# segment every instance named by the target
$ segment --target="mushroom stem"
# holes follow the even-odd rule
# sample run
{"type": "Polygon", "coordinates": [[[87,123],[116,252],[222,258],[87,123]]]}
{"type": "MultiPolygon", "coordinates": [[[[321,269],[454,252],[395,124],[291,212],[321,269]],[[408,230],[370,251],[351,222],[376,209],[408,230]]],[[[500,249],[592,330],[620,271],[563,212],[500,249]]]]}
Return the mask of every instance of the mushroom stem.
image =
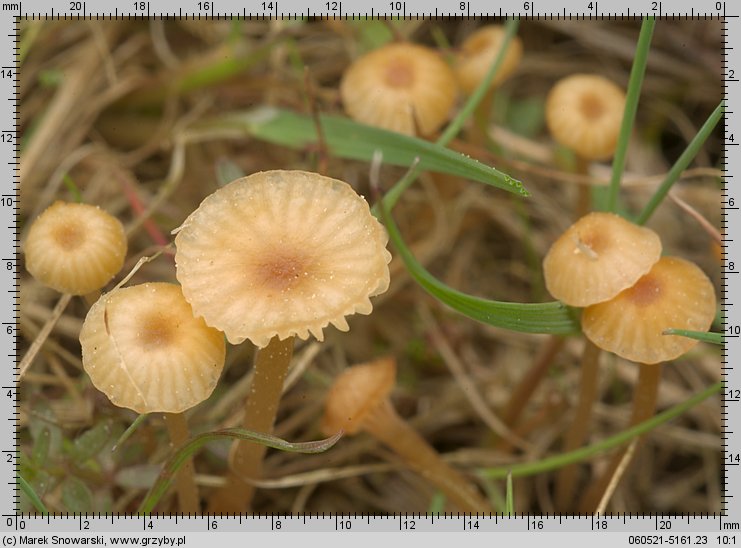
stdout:
{"type": "MultiPolygon", "coordinates": [[[[563,346],[565,339],[559,336],[550,336],[543,346],[532,365],[526,374],[520,381],[515,388],[502,414],[504,422],[508,427],[512,428],[516,425],[525,406],[549,369],[558,353],[563,346]]],[[[501,448],[505,445],[504,440],[497,448],[501,448]]]]}
{"type": "MultiPolygon", "coordinates": [[[[574,220],[578,220],[584,216],[592,210],[592,189],[591,182],[587,183],[577,183],[577,196],[575,206],[574,220]]],[[[576,174],[585,178],[589,178],[589,173],[590,161],[578,154],[576,156],[576,174]]]]}
{"type": "MultiPolygon", "coordinates": [[[[655,412],[658,396],[659,383],[661,378],[662,364],[639,364],[639,374],[634,394],[632,414],[628,427],[634,426],[652,417],[655,412]]],[[[628,446],[615,454],[601,477],[596,480],[582,498],[581,506],[583,510],[592,513],[600,502],[610,483],[611,479],[621,465],[628,446]]],[[[632,456],[638,451],[637,446],[632,456]]]]}
{"type": "MultiPolygon", "coordinates": [[[[588,340],[585,340],[581,364],[581,376],[579,386],[579,398],[573,421],[565,436],[563,448],[564,454],[574,450],[582,445],[587,435],[591,421],[593,406],[597,398],[600,349],[588,340]]],[[[576,484],[577,465],[573,464],[561,469],[558,475],[556,485],[556,507],[562,511],[568,510],[572,502],[576,484]]]]}
{"type": "MultiPolygon", "coordinates": [[[[198,515],[200,512],[200,499],[198,489],[195,480],[195,472],[192,458],[188,458],[183,464],[178,471],[176,477],[176,487],[178,498],[180,512],[185,513],[198,515]]],[[[164,419],[174,450],[182,446],[188,441],[190,436],[186,418],[183,413],[164,413],[164,419]]]]}
{"type": "MultiPolygon", "coordinates": [[[[286,375],[293,354],[294,336],[281,340],[274,336],[267,346],[258,350],[256,355],[252,383],[249,396],[245,405],[245,413],[242,425],[244,429],[265,433],[272,433],[286,375]]],[[[217,493],[212,502],[222,512],[242,512],[250,505],[256,487],[247,483],[244,478],[257,479],[261,477],[263,461],[267,448],[263,445],[245,441],[235,441],[230,458],[231,471],[226,485],[221,493],[217,493]]]]}
{"type": "Polygon", "coordinates": [[[397,414],[390,401],[386,399],[370,412],[363,425],[363,429],[388,446],[412,468],[438,488],[463,511],[473,513],[484,513],[491,511],[490,504],[478,493],[476,488],[469,480],[449,466],[431,446],[405,421],[397,414]]]}

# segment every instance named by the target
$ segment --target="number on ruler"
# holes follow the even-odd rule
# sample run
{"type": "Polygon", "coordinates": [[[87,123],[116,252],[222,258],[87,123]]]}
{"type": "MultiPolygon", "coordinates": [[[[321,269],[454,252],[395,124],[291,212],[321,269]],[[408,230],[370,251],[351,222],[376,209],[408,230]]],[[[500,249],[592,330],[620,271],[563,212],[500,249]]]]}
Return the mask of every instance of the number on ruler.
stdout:
{"type": "Polygon", "coordinates": [[[339,9],[339,2],[337,1],[326,2],[326,9],[329,11],[338,11],[339,9]]]}
{"type": "Polygon", "coordinates": [[[403,2],[401,1],[395,0],[397,1],[393,1],[389,2],[390,9],[394,11],[402,11],[403,7],[403,2]]]}
{"type": "Polygon", "coordinates": [[[213,2],[208,1],[210,2],[197,2],[198,10],[206,12],[210,12],[212,10],[213,6],[213,2]]]}
{"type": "Polygon", "coordinates": [[[70,9],[69,7],[70,11],[82,11],[83,7],[83,2],[79,1],[70,1],[69,3],[70,9]]]}

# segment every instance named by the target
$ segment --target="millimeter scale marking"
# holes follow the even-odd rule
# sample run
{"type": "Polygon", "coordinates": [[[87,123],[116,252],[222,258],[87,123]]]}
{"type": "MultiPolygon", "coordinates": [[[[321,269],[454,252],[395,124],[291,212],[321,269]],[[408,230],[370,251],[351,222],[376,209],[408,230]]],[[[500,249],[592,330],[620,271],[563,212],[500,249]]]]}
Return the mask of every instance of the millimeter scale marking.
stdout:
{"type": "Polygon", "coordinates": [[[741,166],[733,135],[740,135],[735,110],[741,102],[738,67],[733,52],[741,49],[741,7],[727,1],[667,2],[638,0],[562,1],[557,4],[543,1],[501,1],[492,8],[490,0],[396,0],[371,6],[357,0],[327,1],[303,0],[251,0],[247,6],[232,0],[200,1],[188,0],[145,2],[27,0],[0,4],[0,94],[8,100],[0,103],[0,134],[11,136],[0,143],[6,185],[14,186],[14,193],[0,196],[0,226],[9,227],[0,242],[0,313],[2,353],[7,356],[6,367],[0,368],[0,409],[7,420],[0,421],[0,435],[6,445],[0,447],[2,497],[0,501],[3,533],[118,534],[232,534],[245,541],[244,533],[307,532],[373,532],[412,533],[437,532],[518,534],[581,533],[567,538],[594,542],[594,536],[615,533],[655,533],[662,543],[728,545],[741,543],[741,426],[741,372],[734,366],[741,358],[741,312],[734,304],[741,295],[741,286],[731,274],[741,269],[739,243],[731,236],[741,233],[740,196],[729,184],[741,166]],[[721,284],[724,342],[721,373],[725,384],[722,402],[724,472],[721,513],[705,515],[617,515],[597,516],[503,515],[469,516],[453,514],[367,516],[339,514],[263,516],[137,516],[104,514],[22,515],[17,513],[20,495],[15,478],[19,471],[17,424],[19,409],[17,384],[19,323],[19,198],[20,176],[19,94],[20,24],[26,21],[53,20],[194,19],[298,19],[307,17],[356,18],[486,17],[490,16],[592,21],[651,16],[670,21],[685,18],[721,21],[723,86],[726,108],[723,124],[725,139],[722,188],[723,271],[721,284]]]}

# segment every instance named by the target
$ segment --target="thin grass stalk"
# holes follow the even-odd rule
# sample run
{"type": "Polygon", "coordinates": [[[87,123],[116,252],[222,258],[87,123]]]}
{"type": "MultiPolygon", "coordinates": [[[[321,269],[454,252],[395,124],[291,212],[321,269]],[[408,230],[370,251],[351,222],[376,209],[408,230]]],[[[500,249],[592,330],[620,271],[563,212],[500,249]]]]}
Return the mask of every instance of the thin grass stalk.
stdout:
{"type": "Polygon", "coordinates": [[[696,156],[702,146],[711,134],[723,115],[725,108],[723,99],[711,114],[666,175],[666,177],[639,215],[635,222],[641,226],[648,221],[656,209],[661,203],[669,192],[674,184],[696,156]]]}
{"type": "Polygon", "coordinates": [[[639,98],[646,67],[650,44],[655,25],[655,17],[650,16],[643,19],[630,76],[626,99],[625,108],[619,136],[612,164],[612,175],[609,189],[607,209],[611,212],[616,212],[618,203],[618,195],[624,169],[628,145],[634,122],[639,98]]]}
{"type": "Polygon", "coordinates": [[[668,422],[680,416],[709,398],[722,392],[724,383],[718,382],[683,402],[632,427],[592,445],[583,447],[574,451],[561,453],[555,456],[535,461],[490,468],[480,469],[478,473],[481,477],[491,479],[504,479],[510,474],[514,477],[527,477],[559,469],[570,464],[581,462],[607,451],[628,443],[635,438],[647,433],[668,422]]]}

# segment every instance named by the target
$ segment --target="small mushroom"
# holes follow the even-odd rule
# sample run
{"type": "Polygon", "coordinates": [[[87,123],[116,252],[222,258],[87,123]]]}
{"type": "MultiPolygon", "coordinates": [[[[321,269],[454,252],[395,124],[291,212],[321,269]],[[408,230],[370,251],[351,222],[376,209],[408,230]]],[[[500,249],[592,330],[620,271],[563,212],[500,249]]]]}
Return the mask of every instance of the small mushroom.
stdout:
{"type": "Polygon", "coordinates": [[[662,247],[658,235],[650,229],[636,225],[612,213],[594,212],[581,218],[562,234],[550,248],[543,262],[544,275],[546,286],[552,296],[570,306],[582,307],[609,300],[625,289],[629,288],[659,260],[662,247]]]}
{"type": "Polygon", "coordinates": [[[332,435],[342,430],[351,435],[364,430],[393,450],[412,468],[444,492],[446,496],[466,512],[490,512],[490,507],[470,481],[449,466],[431,446],[406,422],[396,412],[389,398],[395,383],[396,373],[396,362],[391,358],[383,358],[371,362],[351,367],[338,376],[326,396],[322,430],[327,435],[332,435]]]}
{"type": "Polygon", "coordinates": [[[603,160],[609,158],[615,151],[622,121],[625,102],[624,92],[615,84],[602,76],[587,74],[576,74],[560,80],[548,94],[545,107],[545,116],[547,125],[554,139],[560,144],[572,150],[581,157],[587,160],[603,160]]]}
{"type": "MultiPolygon", "coordinates": [[[[189,437],[187,423],[183,412],[208,398],[217,383],[225,361],[225,344],[223,334],[207,326],[202,319],[194,317],[190,306],[185,300],[178,285],[166,283],[147,283],[115,290],[104,295],[92,306],[85,319],[80,335],[83,366],[93,384],[116,405],[142,413],[163,412],[173,445],[183,445],[189,437]]],[[[182,512],[198,512],[200,508],[192,461],[187,461],[177,474],[177,487],[182,512]]]]}
{"type": "MultiPolygon", "coordinates": [[[[456,55],[455,70],[459,86],[465,94],[471,94],[482,81],[497,57],[502,47],[506,33],[504,27],[500,25],[488,25],[479,29],[468,37],[461,45],[460,52],[456,55]]],[[[513,73],[522,58],[523,52],[522,40],[515,36],[511,41],[500,66],[492,80],[490,86],[496,87],[513,73]]]]}
{"type": "MultiPolygon", "coordinates": [[[[355,313],[368,314],[373,310],[370,298],[388,289],[390,253],[386,250],[387,234],[381,224],[372,216],[367,202],[346,183],[316,174],[300,171],[269,171],[254,174],[230,183],[205,199],[176,232],[176,252],[177,278],[196,315],[203,317],[206,323],[224,332],[231,343],[238,344],[249,338],[258,347],[250,395],[245,403],[244,428],[265,433],[272,431],[286,373],[292,357],[294,335],[305,340],[311,335],[322,341],[324,328],[331,324],[344,331],[350,329],[345,317],[355,313]]],[[[209,512],[243,512],[253,496],[254,487],[243,479],[260,477],[265,446],[246,442],[236,442],[230,456],[231,474],[226,486],[211,499],[209,512]]]]}
{"type": "Polygon", "coordinates": [[[446,121],[454,104],[457,92],[454,74],[437,52],[425,47],[408,43],[397,43],[384,46],[361,57],[351,64],[343,76],[340,87],[340,93],[345,110],[351,118],[360,122],[411,136],[417,135],[430,136],[446,121]]]}
{"type": "Polygon", "coordinates": [[[385,246],[388,238],[384,228],[371,214],[367,202],[346,183],[310,172],[277,170],[257,173],[232,182],[206,198],[175,232],[177,278],[196,315],[204,318],[207,324],[224,332],[231,344],[238,344],[249,338],[257,347],[265,347],[274,336],[282,340],[295,336],[305,340],[311,335],[322,341],[324,328],[330,324],[346,332],[349,328],[345,316],[356,313],[369,314],[372,310],[371,297],[385,292],[389,284],[388,263],[391,257],[385,246]]]}
{"type": "Polygon", "coordinates": [[[665,331],[670,328],[698,331],[708,331],[714,319],[716,308],[715,290],[708,277],[693,263],[674,257],[663,257],[643,276],[633,285],[610,300],[587,307],[582,316],[582,327],[585,334],[595,345],[629,360],[645,364],[652,364],[672,360],[685,353],[697,344],[697,340],[675,335],[664,335],[665,331]]]}
{"type": "Polygon", "coordinates": [[[162,412],[179,413],[194,406],[207,398],[214,389],[223,367],[225,356],[225,345],[222,333],[206,325],[202,319],[196,318],[177,285],[166,283],[146,283],[140,285],[118,289],[104,295],[92,306],[85,319],[80,335],[83,366],[94,386],[104,393],[115,405],[128,408],[140,413],[162,412]]]}
{"type": "Polygon", "coordinates": [[[24,244],[26,269],[40,282],[60,292],[75,295],[86,295],[102,288],[122,268],[127,250],[127,243],[124,229],[120,221],[96,206],[90,205],[57,201],[43,212],[33,223],[24,244]]]}

